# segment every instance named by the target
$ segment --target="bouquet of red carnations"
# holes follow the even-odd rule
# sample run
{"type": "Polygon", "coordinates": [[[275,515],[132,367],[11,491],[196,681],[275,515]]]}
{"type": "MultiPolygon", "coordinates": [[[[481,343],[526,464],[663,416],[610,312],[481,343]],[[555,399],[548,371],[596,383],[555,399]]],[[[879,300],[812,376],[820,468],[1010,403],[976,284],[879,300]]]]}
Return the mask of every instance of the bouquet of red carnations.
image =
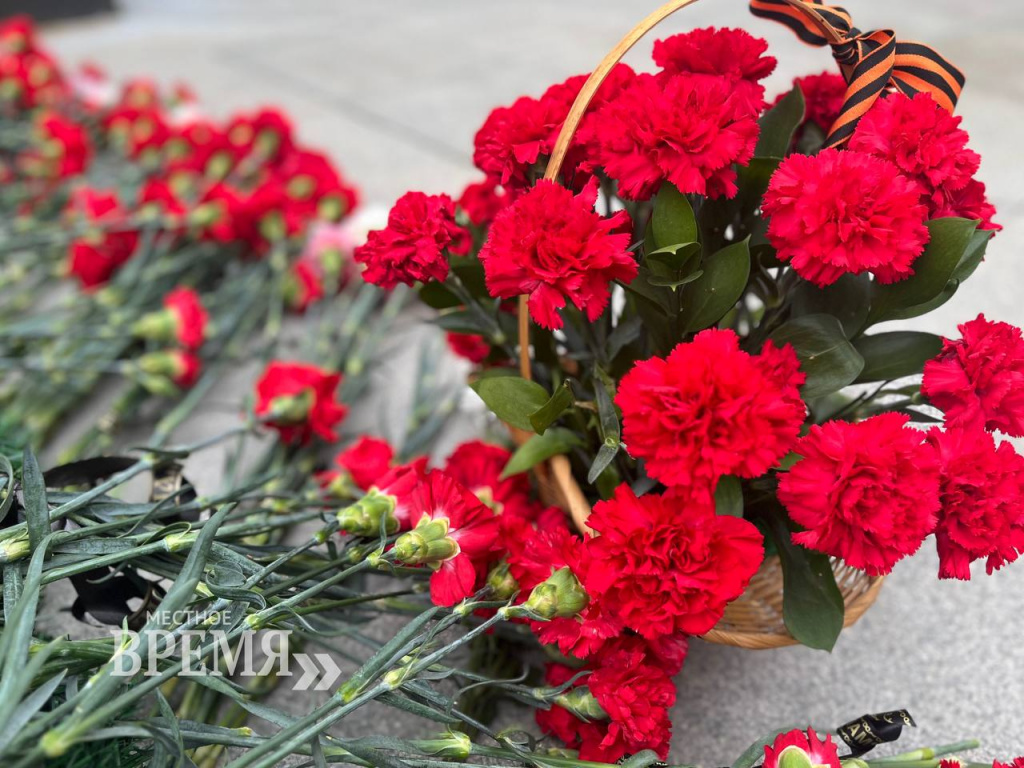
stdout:
{"type": "Polygon", "coordinates": [[[379,480],[370,496],[339,519],[346,530],[402,532],[393,551],[402,564],[430,567],[434,601],[450,606],[485,586],[522,604],[540,641],[571,660],[548,673],[573,704],[545,712],[543,726],[586,754],[616,757],[642,746],[663,747],[665,713],[689,635],[761,648],[795,641],[826,650],[874,599],[882,577],[934,536],[942,578],[968,579],[977,559],[991,572],[1024,552],[1024,460],[996,434],[1024,436],[1024,340],[1019,329],[981,317],[961,325],[962,339],[876,328],[880,323],[917,317],[943,304],[976,269],[997,226],[977,173],[980,159],[952,111],[964,80],[936,51],[884,31],[860,33],[843,9],[799,0],[754,0],[753,12],[788,24],[807,42],[831,45],[840,71],[798,79],[790,92],[770,101],[761,82],[776,67],[764,41],[738,29],[701,29],[654,43],[654,73],[637,73],[617,60],[648,28],[687,1],[671,2],[633,31],[592,75],[576,77],[491,112],[476,136],[474,162],[486,176],[458,199],[410,191],[393,206],[388,224],[355,253],[367,281],[386,288],[416,284],[456,351],[478,365],[471,386],[511,430],[519,448],[463,484],[449,473],[408,468],[379,480]],[[539,498],[562,509],[506,501],[508,485],[526,486],[526,470],[534,470],[539,498]]]}

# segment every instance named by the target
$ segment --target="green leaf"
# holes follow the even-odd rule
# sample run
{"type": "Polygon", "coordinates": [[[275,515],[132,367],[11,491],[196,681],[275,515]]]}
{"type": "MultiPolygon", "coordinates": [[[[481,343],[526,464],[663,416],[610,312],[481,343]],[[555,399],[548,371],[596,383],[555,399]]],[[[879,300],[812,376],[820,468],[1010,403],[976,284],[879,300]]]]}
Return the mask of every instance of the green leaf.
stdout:
{"type": "Polygon", "coordinates": [[[695,272],[677,279],[652,277],[649,282],[653,285],[662,287],[666,287],[675,290],[682,286],[693,282],[700,278],[703,274],[703,270],[698,270],[695,272]]]}
{"type": "Polygon", "coordinates": [[[606,441],[600,448],[588,472],[587,481],[590,484],[594,484],[614,459],[622,445],[618,441],[612,442],[606,441]]]}
{"type": "Polygon", "coordinates": [[[420,300],[428,306],[437,309],[446,309],[458,307],[462,305],[462,301],[441,282],[434,281],[422,284],[418,290],[420,300]]]}
{"type": "Polygon", "coordinates": [[[973,234],[964,254],[954,270],[952,278],[961,283],[969,278],[974,272],[983,259],[989,242],[995,231],[978,229],[973,234]]]}
{"type": "Polygon", "coordinates": [[[770,157],[754,157],[747,166],[737,166],[737,185],[739,190],[737,198],[741,211],[750,211],[758,207],[770,182],[772,176],[781,162],[780,158],[770,157]]]}
{"type": "Polygon", "coordinates": [[[493,326],[477,313],[467,309],[458,309],[441,314],[433,320],[433,324],[449,332],[480,335],[485,336],[489,334],[493,326]]]}
{"type": "Polygon", "coordinates": [[[660,249],[670,244],[686,244],[698,241],[699,231],[692,208],[687,198],[672,183],[664,182],[655,198],[652,219],[652,228],[655,246],[660,249]]]}
{"type": "Polygon", "coordinates": [[[894,310],[886,316],[885,320],[903,320],[915,318],[929,313],[948,302],[956,292],[959,286],[959,282],[955,279],[951,279],[941,293],[929,301],[906,308],[894,310]]]}
{"type": "Polygon", "coordinates": [[[25,512],[31,550],[34,550],[41,540],[50,533],[49,508],[47,498],[44,478],[34,454],[27,446],[24,450],[22,469],[22,485],[25,504],[25,512]]]}
{"type": "Polygon", "coordinates": [[[501,474],[502,479],[527,471],[538,464],[556,455],[566,454],[574,448],[583,445],[582,439],[569,429],[558,427],[548,429],[542,434],[538,434],[531,437],[513,453],[501,474]]]}
{"type": "Polygon", "coordinates": [[[944,292],[970,245],[979,221],[951,217],[932,220],[927,223],[930,235],[930,240],[921,256],[913,264],[914,274],[907,279],[887,285],[873,284],[869,322],[873,324],[888,319],[894,319],[899,310],[914,307],[934,300],[944,292]]]}
{"type": "Polygon", "coordinates": [[[819,287],[813,283],[803,280],[798,281],[792,295],[793,314],[797,316],[815,314],[833,314],[840,322],[847,338],[851,338],[863,328],[868,316],[871,290],[871,279],[866,273],[859,275],[845,274],[829,286],[819,287]]]}
{"type": "Polygon", "coordinates": [[[543,435],[546,429],[565,411],[575,405],[575,398],[570,383],[567,379],[563,384],[544,405],[529,416],[529,420],[535,432],[539,435],[543,435]]]}
{"type": "Polygon", "coordinates": [[[617,411],[614,404],[615,382],[602,370],[598,367],[595,371],[595,399],[597,404],[602,438],[607,441],[613,439],[618,442],[621,433],[617,411]]]}
{"type": "Polygon", "coordinates": [[[805,104],[802,91],[799,86],[795,87],[760,118],[760,133],[754,153],[756,157],[765,157],[780,158],[785,157],[791,145],[794,133],[803,121],[805,112],[805,104]]]}
{"type": "Polygon", "coordinates": [[[543,387],[535,382],[516,376],[500,376],[489,378],[478,379],[472,383],[471,387],[498,418],[507,423],[522,430],[533,431],[530,416],[546,404],[550,397],[543,387]]]}
{"type": "Polygon", "coordinates": [[[802,397],[806,400],[812,400],[833,393],[855,381],[864,367],[864,360],[845,336],[839,320],[832,315],[818,314],[794,318],[781,326],[771,334],[771,339],[778,345],[791,344],[800,360],[800,368],[807,378],[801,390],[802,397]]]}
{"type": "Polygon", "coordinates": [[[676,271],[683,268],[690,259],[702,249],[699,242],[689,242],[665,246],[648,252],[644,255],[646,261],[664,265],[671,270],[676,271]]]}
{"type": "Polygon", "coordinates": [[[828,651],[832,650],[843,627],[845,610],[843,597],[836,583],[828,557],[793,543],[783,511],[779,510],[771,519],[772,536],[777,548],[783,570],[783,616],[785,625],[794,638],[807,647],[828,651]]]}
{"type": "Polygon", "coordinates": [[[891,380],[920,373],[925,362],[935,357],[942,349],[942,338],[926,332],[900,331],[863,336],[854,341],[854,346],[866,362],[856,382],[863,382],[891,380]]]}
{"type": "Polygon", "coordinates": [[[719,479],[714,495],[716,514],[738,517],[743,517],[744,505],[742,486],[739,478],[732,476],[724,476],[719,479]]]}
{"type": "Polygon", "coordinates": [[[0,500],[0,523],[5,519],[14,501],[15,497],[14,485],[15,483],[15,471],[10,461],[6,455],[0,453],[0,475],[2,475],[3,484],[0,488],[0,494],[2,494],[2,500],[0,500]]]}
{"type": "Polygon", "coordinates": [[[747,239],[727,246],[704,259],[702,266],[703,272],[698,279],[686,285],[682,292],[680,322],[686,331],[698,331],[713,325],[732,309],[742,295],[748,280],[750,268],[750,256],[747,239]]]}

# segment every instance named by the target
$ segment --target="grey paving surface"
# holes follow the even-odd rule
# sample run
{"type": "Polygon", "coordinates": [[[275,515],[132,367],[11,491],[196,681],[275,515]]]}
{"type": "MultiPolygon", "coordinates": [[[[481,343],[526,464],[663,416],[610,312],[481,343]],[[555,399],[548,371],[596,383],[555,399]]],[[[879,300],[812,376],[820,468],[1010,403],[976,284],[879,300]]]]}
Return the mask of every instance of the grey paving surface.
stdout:
{"type": "MultiPolygon", "coordinates": [[[[621,34],[654,6],[656,0],[520,0],[505,3],[462,0],[296,0],[287,3],[268,0],[130,0],[119,17],[50,28],[49,43],[67,60],[96,60],[118,77],[147,74],[165,82],[181,79],[192,84],[213,115],[265,102],[283,105],[295,116],[303,138],[330,151],[361,185],[370,201],[385,206],[407,189],[456,192],[476,175],[469,160],[472,134],[492,106],[592,67],[621,34]]],[[[798,648],[756,653],[696,643],[681,678],[672,758],[717,765],[730,761],[755,734],[787,723],[835,724],[866,711],[908,706],[923,727],[905,742],[922,744],[977,735],[986,743],[982,756],[1006,758],[1024,751],[1024,564],[969,583],[938,582],[934,555],[929,552],[897,567],[874,610],[843,636],[833,655],[798,648]]],[[[966,70],[969,82],[960,106],[975,146],[984,156],[982,171],[1006,228],[989,250],[988,262],[948,305],[913,327],[946,333],[978,313],[1024,325],[1020,257],[1024,236],[1024,197],[1018,143],[1024,116],[1024,4],[1011,0],[965,3],[958,0],[847,0],[860,27],[893,26],[901,37],[929,41],[966,70]]],[[[708,0],[665,24],[665,33],[710,23],[744,25],[767,37],[782,64],[768,88],[781,91],[790,76],[825,68],[828,54],[796,44],[786,31],[749,18],[743,0],[708,0]]],[[[366,711],[342,724],[346,733],[401,732],[405,722],[366,711]]],[[[650,47],[641,43],[629,60],[641,67],[650,47]]],[[[305,710],[314,703],[307,695],[292,697],[295,708],[305,710]]],[[[469,416],[461,431],[474,429],[477,419],[469,416]]],[[[393,373],[410,369],[398,360],[393,373]]]]}

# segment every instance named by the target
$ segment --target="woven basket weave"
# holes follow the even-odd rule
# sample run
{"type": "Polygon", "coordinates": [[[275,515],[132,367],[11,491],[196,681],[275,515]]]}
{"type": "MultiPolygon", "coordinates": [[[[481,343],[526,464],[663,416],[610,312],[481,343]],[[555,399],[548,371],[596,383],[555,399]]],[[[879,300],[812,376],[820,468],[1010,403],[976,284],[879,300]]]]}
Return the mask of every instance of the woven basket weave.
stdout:
{"type": "MultiPolygon", "coordinates": [[[[798,644],[783,624],[783,576],[778,556],[767,557],[743,595],[728,605],[720,622],[702,638],[706,641],[752,649],[766,649],[798,644]]],[[[698,0],[671,0],[652,13],[631,30],[599,64],[585,83],[570,110],[559,135],[546,170],[545,179],[556,180],[569,144],[593,96],[609,73],[631,47],[650,30],[674,12],[692,4],[698,0]]],[[[534,469],[544,502],[558,506],[568,513],[580,531],[589,531],[587,523],[591,510],[590,504],[572,474],[569,460],[564,456],[556,456],[534,469]]],[[[882,585],[882,577],[872,577],[833,558],[832,567],[845,604],[844,627],[854,624],[875,601],[882,585]]],[[[519,361],[520,373],[526,379],[532,378],[529,340],[530,322],[526,296],[520,296],[518,309],[519,361]]],[[[513,438],[520,444],[530,437],[530,433],[512,428],[513,438]]],[[[794,4],[814,20],[818,20],[817,14],[801,2],[794,4]]],[[[827,26],[821,29],[829,37],[827,26]]]]}

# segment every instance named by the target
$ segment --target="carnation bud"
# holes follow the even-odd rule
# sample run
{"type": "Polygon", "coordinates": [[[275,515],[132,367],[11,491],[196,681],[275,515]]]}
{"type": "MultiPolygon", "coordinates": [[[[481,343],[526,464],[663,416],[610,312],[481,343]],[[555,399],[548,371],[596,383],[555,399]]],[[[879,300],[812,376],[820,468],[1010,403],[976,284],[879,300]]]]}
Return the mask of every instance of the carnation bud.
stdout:
{"type": "Polygon", "coordinates": [[[785,748],[778,757],[777,764],[778,768],[814,768],[813,763],[808,753],[803,749],[796,745],[792,745],[785,748]]]}
{"type": "Polygon", "coordinates": [[[148,313],[139,319],[132,327],[132,332],[134,336],[145,339],[164,342],[171,342],[175,340],[177,329],[177,317],[170,309],[165,309],[148,313]]]}
{"type": "Polygon", "coordinates": [[[434,520],[424,517],[413,530],[402,535],[396,540],[394,550],[397,557],[402,563],[409,565],[438,564],[455,556],[460,551],[457,542],[448,537],[449,522],[445,517],[434,520]]]}
{"type": "Polygon", "coordinates": [[[30,551],[30,542],[27,533],[0,541],[0,563],[9,563],[23,559],[29,555],[30,551]]]}
{"type": "Polygon", "coordinates": [[[450,731],[433,739],[412,740],[413,747],[423,753],[440,759],[461,762],[467,760],[471,753],[472,742],[467,734],[460,732],[450,731]]]}
{"type": "Polygon", "coordinates": [[[306,389],[296,395],[280,395],[272,399],[269,411],[269,419],[277,424],[291,425],[304,423],[308,418],[314,403],[315,396],[312,390],[306,389]]]}
{"type": "Polygon", "coordinates": [[[585,686],[573,689],[556,697],[554,703],[572,712],[575,716],[584,721],[606,720],[610,718],[593,694],[585,686]]]}
{"type": "Polygon", "coordinates": [[[553,572],[551,576],[533,589],[523,607],[530,613],[544,619],[576,617],[589,604],[589,596],[569,567],[563,567],[553,572]]]}
{"type": "MultiPolygon", "coordinates": [[[[378,535],[381,530],[381,521],[384,520],[384,529],[387,534],[395,533],[399,527],[399,522],[394,515],[396,504],[396,498],[373,487],[369,492],[352,505],[338,511],[336,517],[341,529],[353,535],[368,536],[378,535]]],[[[353,487],[347,473],[339,473],[339,478],[344,478],[349,490],[353,487]]]]}
{"type": "Polygon", "coordinates": [[[487,577],[486,583],[492,594],[497,600],[509,600],[520,591],[520,586],[515,578],[511,573],[507,561],[501,561],[491,569],[487,577]]]}
{"type": "MultiPolygon", "coordinates": [[[[324,473],[318,477],[329,476],[329,480],[322,486],[322,490],[325,495],[331,498],[342,499],[351,498],[357,496],[359,492],[353,482],[350,474],[346,471],[333,471],[324,473]]],[[[339,510],[340,514],[343,510],[339,510]]]]}

